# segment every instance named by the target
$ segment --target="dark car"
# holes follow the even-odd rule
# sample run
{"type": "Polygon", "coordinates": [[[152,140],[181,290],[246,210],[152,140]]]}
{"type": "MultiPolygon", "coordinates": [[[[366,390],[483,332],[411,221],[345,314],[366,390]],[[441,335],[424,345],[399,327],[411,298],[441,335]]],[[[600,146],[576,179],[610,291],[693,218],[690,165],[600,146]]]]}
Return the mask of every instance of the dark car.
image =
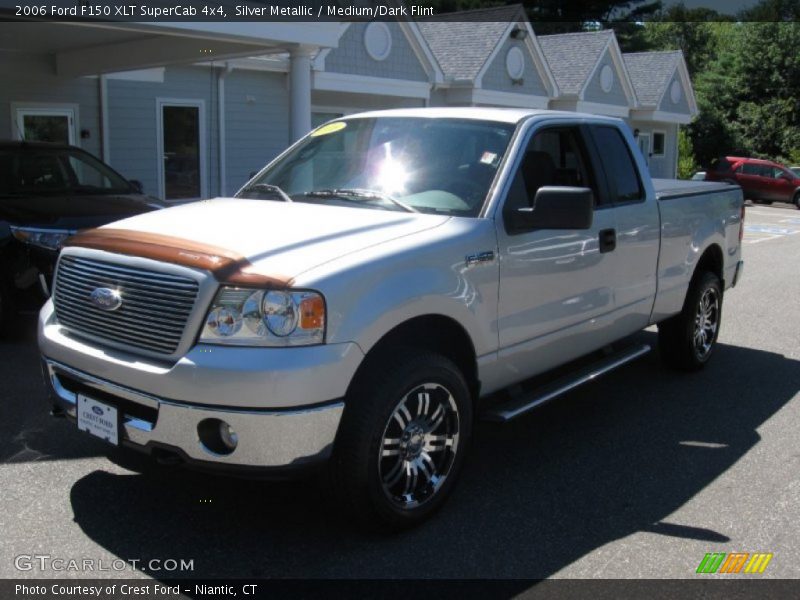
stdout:
{"type": "Polygon", "coordinates": [[[756,203],[789,202],[800,208],[800,176],[781,164],[767,160],[729,156],[725,156],[715,160],[707,171],[706,180],[717,181],[725,181],[737,184],[742,187],[746,199],[750,199],[756,203]]]}
{"type": "Polygon", "coordinates": [[[164,206],[161,202],[142,193],[140,184],[129,181],[89,153],[73,146],[36,142],[0,142],[0,331],[6,328],[18,309],[37,308],[48,294],[58,252],[64,240],[78,230],[102,225],[164,206]]]}

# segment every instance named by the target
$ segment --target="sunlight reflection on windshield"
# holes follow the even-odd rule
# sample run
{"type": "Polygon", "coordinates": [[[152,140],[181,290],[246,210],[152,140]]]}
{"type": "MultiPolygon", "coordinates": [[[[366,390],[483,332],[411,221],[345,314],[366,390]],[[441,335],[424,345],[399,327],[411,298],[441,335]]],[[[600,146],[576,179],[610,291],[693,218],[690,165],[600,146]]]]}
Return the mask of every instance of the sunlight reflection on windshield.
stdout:
{"type": "Polygon", "coordinates": [[[402,161],[392,157],[391,144],[384,144],[384,158],[379,167],[375,184],[382,191],[389,194],[401,194],[405,192],[406,184],[409,178],[409,174],[402,161]]]}

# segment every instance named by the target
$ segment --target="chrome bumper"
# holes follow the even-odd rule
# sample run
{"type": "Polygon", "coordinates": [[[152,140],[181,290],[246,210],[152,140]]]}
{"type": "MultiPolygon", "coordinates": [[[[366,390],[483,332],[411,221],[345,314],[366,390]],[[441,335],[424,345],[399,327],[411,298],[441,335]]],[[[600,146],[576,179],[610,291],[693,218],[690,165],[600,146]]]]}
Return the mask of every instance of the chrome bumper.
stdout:
{"type": "Polygon", "coordinates": [[[190,462],[223,467],[301,467],[323,461],[330,455],[344,405],[338,401],[319,406],[293,408],[288,410],[260,410],[199,406],[166,400],[109,382],[49,359],[43,359],[44,374],[57,406],[72,419],[76,418],[77,392],[117,406],[120,413],[120,444],[146,451],[164,450],[190,462]],[[197,426],[206,419],[218,419],[228,423],[239,439],[236,448],[228,454],[220,454],[209,449],[200,439],[197,426]]]}

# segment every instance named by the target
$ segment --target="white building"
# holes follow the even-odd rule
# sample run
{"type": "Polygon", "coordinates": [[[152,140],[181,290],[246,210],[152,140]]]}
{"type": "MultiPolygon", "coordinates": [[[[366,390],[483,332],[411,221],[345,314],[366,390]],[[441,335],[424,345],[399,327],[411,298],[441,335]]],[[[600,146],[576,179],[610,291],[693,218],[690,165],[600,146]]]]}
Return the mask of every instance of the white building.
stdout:
{"type": "Polygon", "coordinates": [[[168,199],[199,198],[232,194],[258,169],[313,126],[337,116],[367,109],[431,105],[504,106],[576,110],[622,117],[635,129],[654,176],[674,176],[677,162],[677,126],[690,121],[698,110],[681,52],[622,55],[612,31],[536,37],[520,5],[460,13],[457,21],[342,23],[249,22],[237,23],[0,23],[0,139],[40,138],[73,143],[101,157],[128,178],[140,180],[149,194],[168,199]]]}

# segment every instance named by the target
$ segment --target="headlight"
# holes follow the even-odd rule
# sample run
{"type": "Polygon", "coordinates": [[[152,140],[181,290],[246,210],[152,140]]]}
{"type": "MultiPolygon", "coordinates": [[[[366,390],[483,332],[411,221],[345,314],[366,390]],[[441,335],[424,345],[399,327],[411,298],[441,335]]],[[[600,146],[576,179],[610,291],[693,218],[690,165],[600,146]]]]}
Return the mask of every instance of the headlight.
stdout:
{"type": "Polygon", "coordinates": [[[19,241],[24,243],[54,251],[58,251],[66,239],[75,233],[74,231],[41,229],[22,227],[11,227],[12,235],[19,241]]]}
{"type": "Polygon", "coordinates": [[[258,290],[224,286],[217,294],[209,310],[200,339],[200,343],[264,346],[293,346],[319,344],[324,342],[326,309],[323,297],[319,293],[311,291],[292,291],[258,290]]]}

